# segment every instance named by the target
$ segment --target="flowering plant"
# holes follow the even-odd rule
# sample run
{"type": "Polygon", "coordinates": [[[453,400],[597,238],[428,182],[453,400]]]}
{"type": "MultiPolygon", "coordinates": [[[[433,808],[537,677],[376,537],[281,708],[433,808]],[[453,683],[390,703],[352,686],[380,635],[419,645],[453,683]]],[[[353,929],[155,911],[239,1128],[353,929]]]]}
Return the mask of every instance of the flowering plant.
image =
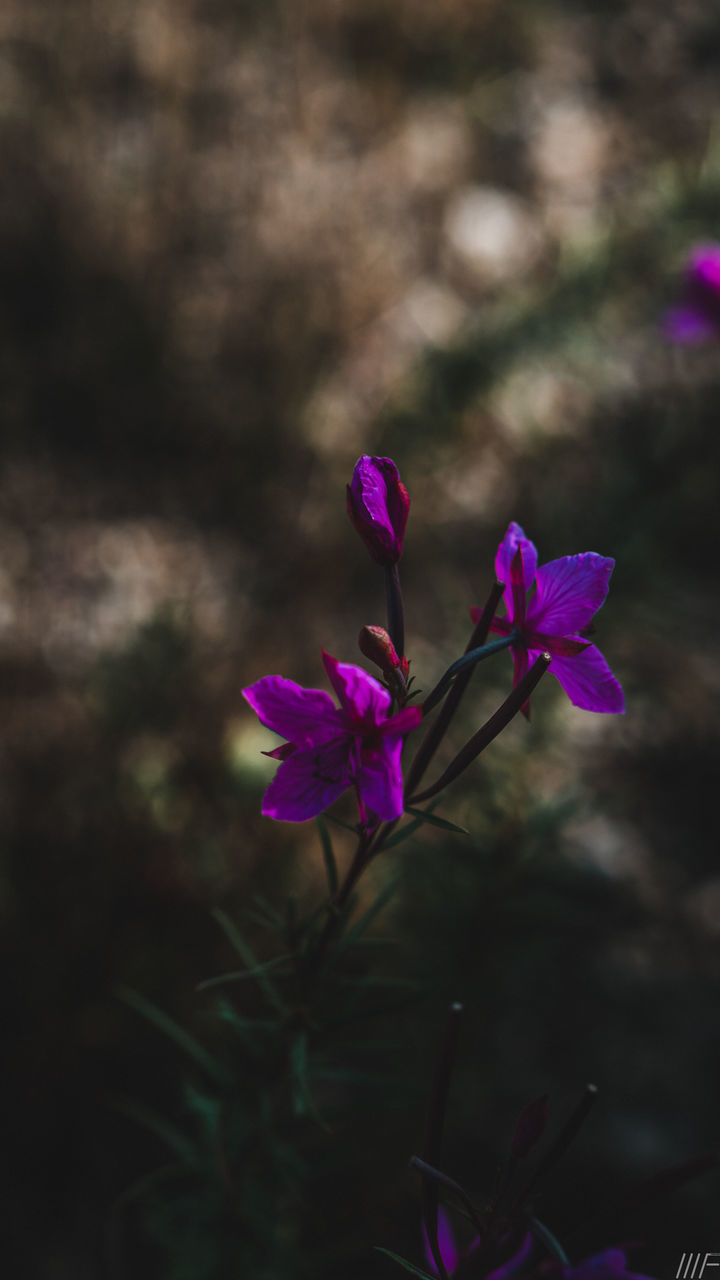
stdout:
{"type": "Polygon", "coordinates": [[[405,706],[409,696],[409,664],[404,652],[404,611],[398,569],[410,500],[395,463],[390,458],[361,456],[346,491],[349,516],[373,559],[385,569],[388,627],[364,626],[360,634],[360,650],[378,664],[385,677],[385,687],[361,668],[323,654],[324,667],[341,705],[338,709],[324,691],[304,688],[279,675],[264,677],[242,691],[264,725],[288,740],[266,754],[282,762],[264,797],[262,811],[271,818],[302,822],[322,814],[349,787],[355,788],[363,855],[379,853],[384,837],[377,833],[380,821],[395,824],[414,800],[430,799],[465,769],[520,709],[529,714],[528,695],[548,666],[576,706],[592,711],[617,713],[625,710],[622,690],[599,650],[583,634],[606,597],[614,560],[591,552],[562,558],[538,567],[537,551],[518,523],[511,523],[495,558],[497,582],[485,607],[470,610],[476,627],[465,654],[451,665],[420,706],[405,706]],[[435,785],[418,794],[417,787],[451,721],[475,665],[506,646],[511,650],[514,666],[513,691],[500,709],[462,749],[435,785]],[[401,761],[404,740],[442,702],[442,709],[418,750],[405,787],[402,780],[401,761]],[[502,594],[507,614],[501,618],[495,611],[502,594]],[[487,642],[490,631],[501,638],[487,642]],[[401,709],[391,714],[394,700],[401,709]]]}
{"type": "MultiPolygon", "coordinates": [[[[245,1237],[256,1237],[256,1202],[245,1150],[264,1150],[269,1202],[285,1200],[288,1123],[310,1118],[325,1125],[313,1093],[317,1081],[347,1081],[347,1065],[333,1061],[329,1046],[334,1032],[372,1003],[376,990],[403,988],[404,981],[365,973],[357,955],[366,931],[395,889],[389,882],[358,916],[356,886],[372,862],[426,824],[451,833],[463,830],[436,811],[440,796],[520,713],[529,714],[529,698],[548,669],[576,707],[612,715],[624,711],[622,688],[590,636],[591,624],[606,598],[615,561],[592,551],[538,564],[537,550],[518,523],[511,522],[499,546],[485,605],[471,608],[473,628],[464,652],[451,661],[432,689],[417,692],[405,648],[404,606],[399,569],[409,507],[408,493],[391,458],[360,457],[347,492],[350,520],[385,577],[386,624],[370,623],[360,629],[359,649],[380,674],[322,652],[322,661],[335,698],[322,688],[306,688],[281,674],[263,675],[242,691],[263,726],[284,740],[264,752],[278,764],[261,804],[263,816],[295,824],[316,820],[328,882],[328,898],[304,916],[291,898],[284,914],[262,899],[252,917],[281,944],[268,958],[259,958],[236,922],[219,910],[213,914],[243,967],[204,980],[198,990],[211,992],[238,982],[255,983],[262,998],[259,1016],[241,1015],[223,995],[214,1012],[230,1039],[218,1058],[139,994],[123,989],[122,998],[172,1038],[205,1074],[204,1090],[189,1093],[200,1134],[194,1145],[175,1133],[172,1141],[188,1167],[220,1187],[223,1208],[231,1202],[245,1237]],[[424,780],[480,665],[507,648],[513,661],[512,685],[498,707],[454,752],[441,772],[424,780]],[[341,876],[325,814],[353,834],[354,850],[341,876]],[[350,824],[330,812],[349,790],[356,801],[350,824]]],[[[505,1164],[492,1194],[480,1205],[442,1169],[441,1138],[461,1006],[452,1006],[435,1073],[422,1156],[410,1161],[421,1178],[425,1268],[391,1253],[406,1270],[427,1280],[477,1276],[481,1280],[646,1280],[630,1271],[621,1244],[574,1263],[535,1212],[534,1190],[575,1136],[597,1092],[589,1085],[577,1108],[543,1150],[549,1110],[547,1094],[532,1098],[517,1118],[505,1164]],[[472,1223],[473,1238],[462,1246],[440,1197],[472,1223]]],[[[259,1246],[246,1269],[251,1274],[278,1274],[259,1246]]],[[[708,1166],[701,1161],[669,1173],[677,1183],[708,1166]]],[[[342,1049],[363,1052],[368,1047],[362,1034],[342,1049]]],[[[154,1131],[168,1132],[164,1122],[153,1119],[154,1131]]]]}

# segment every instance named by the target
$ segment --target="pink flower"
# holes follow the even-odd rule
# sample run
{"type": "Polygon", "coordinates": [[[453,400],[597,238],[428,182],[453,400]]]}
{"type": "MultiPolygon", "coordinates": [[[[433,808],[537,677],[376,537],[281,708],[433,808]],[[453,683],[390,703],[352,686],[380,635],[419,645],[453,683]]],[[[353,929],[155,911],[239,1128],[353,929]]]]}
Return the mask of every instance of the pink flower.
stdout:
{"type": "MultiPolygon", "coordinates": [[[[622,690],[596,646],[581,637],[606,597],[614,560],[591,552],[560,558],[537,568],[537,551],[520,526],[512,521],[497,553],[495,566],[498,579],[506,584],[504,596],[507,618],[493,618],[490,630],[501,635],[517,635],[510,646],[514,664],[514,685],[520,681],[540,653],[547,652],[551,655],[550,672],[556,676],[574,705],[595,712],[619,713],[625,710],[622,690]],[[536,593],[527,599],[534,583],[536,593]]],[[[482,610],[473,608],[471,612],[474,621],[479,621],[482,610]]]]}
{"type": "Polygon", "coordinates": [[[563,1280],[649,1280],[649,1278],[636,1273],[628,1272],[625,1252],[619,1248],[610,1248],[573,1266],[566,1266],[561,1269],[563,1280]]]}
{"type": "Polygon", "coordinates": [[[325,811],[349,786],[355,786],[362,822],[367,820],[366,808],[388,821],[400,817],[404,809],[403,786],[400,760],[403,737],[420,723],[423,715],[418,707],[408,708],[388,718],[391,697],[378,681],[356,666],[340,663],[323,651],[324,666],[340,702],[339,710],[325,691],[304,688],[280,676],[267,676],[241,691],[264,725],[288,740],[284,744],[267,754],[282,762],[264,797],[262,811],[265,816],[288,821],[305,821],[325,811]]]}
{"type": "MultiPolygon", "coordinates": [[[[472,1259],[474,1254],[483,1245],[483,1237],[477,1236],[462,1253],[458,1248],[448,1214],[442,1205],[438,1207],[438,1244],[441,1259],[451,1280],[461,1272],[465,1271],[464,1264],[472,1259]]],[[[501,1266],[489,1273],[484,1272],[485,1280],[509,1280],[522,1270],[532,1254],[533,1240],[531,1233],[527,1233],[516,1253],[501,1266]]],[[[423,1241],[427,1263],[435,1277],[440,1273],[432,1253],[425,1225],[423,1224],[423,1241]]],[[[598,1276],[594,1280],[604,1280],[606,1278],[598,1276]]],[[[579,1276],[578,1280],[587,1279],[579,1276]]]]}
{"type": "MultiPolygon", "coordinates": [[[[453,1276],[460,1262],[460,1253],[455,1241],[455,1236],[447,1213],[443,1206],[438,1206],[437,1236],[440,1255],[448,1275],[453,1276]]],[[[422,1227],[424,1248],[427,1261],[434,1275],[439,1275],[438,1267],[433,1257],[425,1224],[423,1223],[422,1227]]]]}
{"type": "Polygon", "coordinates": [[[666,313],[663,324],[665,334],[673,341],[680,344],[702,343],[720,337],[720,244],[707,244],[696,247],[692,252],[685,270],[680,302],[666,313]]]}
{"type": "Polygon", "coordinates": [[[410,499],[407,490],[400,480],[396,464],[389,458],[364,455],[356,462],[351,483],[347,488],[347,505],[348,515],[371,555],[380,564],[386,566],[396,564],[402,554],[402,544],[409,511],[410,499]]]}

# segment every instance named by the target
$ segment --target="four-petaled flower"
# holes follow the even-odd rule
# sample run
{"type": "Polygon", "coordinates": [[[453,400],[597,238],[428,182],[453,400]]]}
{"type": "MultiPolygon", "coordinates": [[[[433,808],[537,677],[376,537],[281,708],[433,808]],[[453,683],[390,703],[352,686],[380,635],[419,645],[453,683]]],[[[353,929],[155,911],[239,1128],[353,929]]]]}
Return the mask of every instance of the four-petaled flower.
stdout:
{"type": "Polygon", "coordinates": [[[305,821],[325,811],[350,785],[355,787],[362,823],[367,822],[368,809],[386,822],[400,817],[404,807],[400,757],[404,736],[419,725],[423,713],[415,706],[388,717],[392,698],[379,682],[357,666],[340,663],[323,651],[324,667],[340,701],[339,710],[325,691],[304,688],[281,676],[266,676],[242,691],[263,724],[289,741],[267,754],[282,762],[263,799],[262,811],[265,816],[288,821],[305,821]]]}
{"type": "Polygon", "coordinates": [[[685,271],[679,304],[671,308],[664,317],[663,326],[665,333],[671,340],[680,344],[699,343],[720,338],[720,244],[707,244],[696,247],[692,252],[685,271]]]}
{"type": "MultiPolygon", "coordinates": [[[[514,685],[520,681],[539,654],[547,651],[551,656],[550,672],[556,676],[574,705],[590,711],[613,713],[624,712],[624,697],[621,687],[596,646],[581,637],[606,597],[614,560],[591,552],[559,558],[537,568],[537,551],[520,526],[513,521],[498,549],[495,564],[497,578],[505,584],[506,618],[494,616],[490,629],[499,635],[516,636],[510,646],[514,664],[514,685]],[[528,599],[528,592],[535,583],[535,594],[528,599]]],[[[474,621],[479,621],[482,610],[473,608],[471,612],[474,621]]]]}
{"type": "Polygon", "coordinates": [[[403,539],[410,505],[410,496],[400,479],[397,465],[389,458],[364,455],[356,462],[351,484],[347,486],[347,508],[349,517],[374,560],[384,566],[395,565],[401,556],[403,539]]]}

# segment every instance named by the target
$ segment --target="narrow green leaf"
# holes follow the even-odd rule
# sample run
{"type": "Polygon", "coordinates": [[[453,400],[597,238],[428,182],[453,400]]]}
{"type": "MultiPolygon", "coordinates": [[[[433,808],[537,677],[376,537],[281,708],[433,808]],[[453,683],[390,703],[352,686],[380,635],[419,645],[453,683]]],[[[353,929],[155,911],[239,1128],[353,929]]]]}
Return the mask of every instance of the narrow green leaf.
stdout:
{"type": "Polygon", "coordinates": [[[221,1083],[226,1083],[227,1074],[223,1067],[217,1062],[197,1040],[165,1012],[134,990],[123,985],[119,985],[114,989],[118,997],[171,1039],[215,1080],[221,1083]]]}
{"type": "Polygon", "coordinates": [[[395,894],[400,884],[400,878],[396,877],[382,890],[356,923],[352,927],[341,941],[340,946],[343,950],[347,946],[352,946],[367,930],[375,918],[384,908],[395,894]]]}
{"type": "Polygon", "coordinates": [[[293,1113],[299,1117],[305,1116],[308,1111],[307,1082],[307,1036],[303,1031],[294,1040],[291,1047],[291,1067],[293,1091],[293,1113]]]}
{"type": "Polygon", "coordinates": [[[164,1182],[180,1176],[186,1176],[186,1166],[175,1163],[170,1163],[159,1167],[138,1179],[117,1197],[111,1208],[111,1214],[116,1215],[125,1207],[148,1192],[164,1182]]]}
{"type": "MultiPolygon", "coordinates": [[[[234,922],[220,909],[216,909],[211,913],[226,935],[228,939],[245,964],[247,968],[257,970],[261,969],[260,963],[252,949],[242,936],[234,922]]],[[[269,976],[264,972],[257,972],[254,976],[269,1003],[280,1013],[286,1017],[288,1009],[277,988],[269,976]]]]}
{"type": "Polygon", "coordinates": [[[230,982],[237,982],[259,977],[265,973],[283,966],[287,966],[293,956],[287,955],[282,955],[250,968],[237,971],[231,971],[200,982],[195,986],[197,991],[206,990],[230,982]]]}
{"type": "Polygon", "coordinates": [[[447,831],[464,834],[468,834],[468,830],[445,819],[427,810],[420,810],[410,806],[406,806],[406,812],[412,815],[421,822],[435,826],[447,831]]]}
{"type": "Polygon", "coordinates": [[[316,1107],[310,1091],[308,1075],[309,1071],[308,1038],[306,1032],[301,1032],[295,1039],[291,1047],[291,1069],[293,1108],[294,1115],[299,1118],[310,1116],[323,1128],[327,1130],[328,1126],[322,1119],[316,1107]]]}
{"type": "Polygon", "coordinates": [[[195,1089],[190,1085],[186,1083],[184,1090],[185,1101],[190,1111],[198,1116],[211,1139],[217,1134],[219,1120],[224,1106],[219,1097],[207,1094],[195,1089]]]}
{"type": "Polygon", "coordinates": [[[328,882],[330,897],[334,898],[338,889],[338,877],[337,866],[331,840],[325,819],[321,815],[315,819],[320,837],[328,882]]]}
{"type": "Polygon", "coordinates": [[[250,1043],[256,1043],[261,1033],[276,1029],[280,1023],[273,1017],[265,1018],[248,1018],[240,1015],[228,1000],[216,998],[212,1007],[207,1011],[206,1016],[228,1024],[237,1034],[250,1043]]]}
{"type": "Polygon", "coordinates": [[[535,1237],[547,1250],[554,1258],[564,1266],[569,1266],[569,1260],[561,1244],[545,1225],[535,1217],[529,1216],[528,1220],[531,1232],[535,1237]]]}
{"type": "Polygon", "coordinates": [[[383,850],[396,846],[401,843],[418,830],[424,823],[423,819],[416,818],[385,841],[382,846],[383,850]]]}
{"type": "Polygon", "coordinates": [[[327,818],[335,825],[350,832],[357,837],[358,831],[357,825],[353,825],[341,820],[329,813],[327,813],[327,818]]]}
{"type": "Polygon", "coordinates": [[[423,816],[417,816],[408,824],[398,832],[387,840],[382,846],[383,849],[392,847],[400,843],[418,830],[424,823],[427,819],[426,815],[434,810],[441,801],[442,797],[439,796],[431,799],[425,810],[414,810],[415,814],[420,814],[423,816]]]}
{"type": "Polygon", "coordinates": [[[407,1260],[387,1249],[378,1246],[374,1246],[375,1250],[383,1254],[400,1265],[407,1271],[416,1276],[421,1277],[421,1280],[436,1280],[436,1278],[407,1260]]]}
{"type": "Polygon", "coordinates": [[[162,1141],[189,1167],[194,1167],[197,1162],[197,1154],[193,1143],[167,1119],[146,1105],[121,1095],[110,1094],[107,1099],[115,1109],[135,1121],[162,1141]]]}
{"type": "Polygon", "coordinates": [[[273,905],[260,893],[256,891],[252,894],[252,899],[266,916],[269,923],[278,928],[282,927],[283,923],[283,918],[273,905]]]}

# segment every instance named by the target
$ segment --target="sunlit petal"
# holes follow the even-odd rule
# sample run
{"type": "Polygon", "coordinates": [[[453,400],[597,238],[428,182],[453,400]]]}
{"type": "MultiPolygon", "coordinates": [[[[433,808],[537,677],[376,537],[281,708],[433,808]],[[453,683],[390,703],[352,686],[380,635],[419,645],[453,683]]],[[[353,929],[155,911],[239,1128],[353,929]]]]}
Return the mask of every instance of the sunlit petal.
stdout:
{"type": "Polygon", "coordinates": [[[256,712],[261,722],[270,729],[299,746],[319,745],[335,737],[342,731],[343,719],[329,695],[323,691],[304,688],[292,681],[280,676],[267,676],[242,690],[243,695],[256,712]]]}
{"type": "Polygon", "coordinates": [[[553,657],[549,670],[559,681],[574,705],[586,710],[607,713],[624,713],[625,707],[623,691],[604,658],[596,646],[592,645],[583,652],[573,657],[553,657]]]}
{"type": "Polygon", "coordinates": [[[612,558],[604,557],[592,552],[560,558],[543,565],[536,572],[537,591],[528,609],[527,626],[535,631],[555,636],[573,636],[587,626],[606,598],[610,578],[615,562],[612,558]]]}

